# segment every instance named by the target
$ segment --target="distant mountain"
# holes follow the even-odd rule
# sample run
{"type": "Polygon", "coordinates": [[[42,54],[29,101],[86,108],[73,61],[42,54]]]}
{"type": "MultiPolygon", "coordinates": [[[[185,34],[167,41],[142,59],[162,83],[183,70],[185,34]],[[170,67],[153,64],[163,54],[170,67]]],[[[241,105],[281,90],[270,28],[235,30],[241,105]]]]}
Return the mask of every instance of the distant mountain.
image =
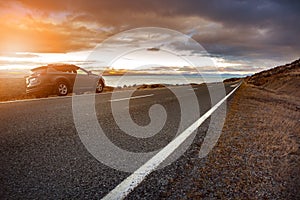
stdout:
{"type": "Polygon", "coordinates": [[[275,92],[284,93],[295,96],[300,97],[300,58],[292,63],[272,68],[273,69],[266,70],[255,74],[249,77],[247,81],[250,84],[263,87],[264,88],[275,91],[275,92]]]}

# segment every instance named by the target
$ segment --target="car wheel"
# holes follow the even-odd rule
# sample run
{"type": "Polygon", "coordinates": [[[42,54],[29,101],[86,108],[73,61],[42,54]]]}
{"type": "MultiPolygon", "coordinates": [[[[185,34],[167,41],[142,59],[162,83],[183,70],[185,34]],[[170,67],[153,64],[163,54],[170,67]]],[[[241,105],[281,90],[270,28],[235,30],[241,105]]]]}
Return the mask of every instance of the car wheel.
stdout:
{"type": "Polygon", "coordinates": [[[103,81],[99,80],[96,87],[96,93],[101,93],[102,92],[104,88],[104,84],[103,81]]]}
{"type": "Polygon", "coordinates": [[[59,81],[57,84],[57,95],[61,96],[65,96],[67,95],[69,91],[69,87],[68,84],[63,81],[59,81]]]}

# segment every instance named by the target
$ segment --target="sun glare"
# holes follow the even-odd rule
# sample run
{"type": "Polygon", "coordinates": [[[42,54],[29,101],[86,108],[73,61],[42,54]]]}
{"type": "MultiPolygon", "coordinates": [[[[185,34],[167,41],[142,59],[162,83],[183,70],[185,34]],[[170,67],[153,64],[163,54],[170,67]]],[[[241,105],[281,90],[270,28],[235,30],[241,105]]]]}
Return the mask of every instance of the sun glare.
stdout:
{"type": "Polygon", "coordinates": [[[169,66],[169,67],[176,66],[181,66],[179,67],[191,65],[189,63],[178,56],[174,54],[165,51],[151,52],[143,50],[139,50],[141,51],[137,51],[124,55],[116,60],[112,63],[111,67],[115,69],[128,69],[132,70],[137,69],[143,69],[151,67],[156,68],[154,67],[169,66]]]}

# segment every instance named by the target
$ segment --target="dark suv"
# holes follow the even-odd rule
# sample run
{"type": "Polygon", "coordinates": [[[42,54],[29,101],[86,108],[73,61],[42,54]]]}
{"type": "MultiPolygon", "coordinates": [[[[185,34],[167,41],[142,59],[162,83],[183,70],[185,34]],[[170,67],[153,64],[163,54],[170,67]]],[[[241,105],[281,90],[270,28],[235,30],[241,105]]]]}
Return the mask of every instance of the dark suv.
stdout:
{"type": "Polygon", "coordinates": [[[94,74],[90,71],[88,71],[75,65],[61,64],[50,64],[50,65],[38,67],[31,70],[31,75],[26,78],[26,94],[33,94],[39,96],[46,96],[50,94],[56,94],[60,96],[64,96],[71,92],[75,92],[94,91],[98,93],[102,92],[105,85],[103,77],[99,75],[94,74]]]}

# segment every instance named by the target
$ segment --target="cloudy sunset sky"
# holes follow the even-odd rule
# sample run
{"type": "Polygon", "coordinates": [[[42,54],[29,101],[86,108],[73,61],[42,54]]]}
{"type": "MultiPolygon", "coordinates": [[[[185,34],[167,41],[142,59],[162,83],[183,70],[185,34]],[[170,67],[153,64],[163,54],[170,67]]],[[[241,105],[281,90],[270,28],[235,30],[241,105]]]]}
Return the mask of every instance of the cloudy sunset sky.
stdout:
{"type": "Polygon", "coordinates": [[[35,67],[45,63],[62,62],[81,64],[95,47],[104,40],[120,32],[139,27],[161,27],[175,30],[187,35],[202,45],[214,60],[217,66],[225,72],[252,73],[267,68],[287,63],[299,58],[300,52],[300,28],[299,24],[300,14],[300,1],[269,1],[265,0],[253,1],[237,1],[221,0],[217,1],[177,0],[152,1],[140,0],[111,0],[107,1],[101,0],[54,0],[50,1],[36,0],[12,0],[10,1],[0,1],[0,21],[1,25],[0,38],[0,69],[4,69],[28,67],[35,67]]]}

